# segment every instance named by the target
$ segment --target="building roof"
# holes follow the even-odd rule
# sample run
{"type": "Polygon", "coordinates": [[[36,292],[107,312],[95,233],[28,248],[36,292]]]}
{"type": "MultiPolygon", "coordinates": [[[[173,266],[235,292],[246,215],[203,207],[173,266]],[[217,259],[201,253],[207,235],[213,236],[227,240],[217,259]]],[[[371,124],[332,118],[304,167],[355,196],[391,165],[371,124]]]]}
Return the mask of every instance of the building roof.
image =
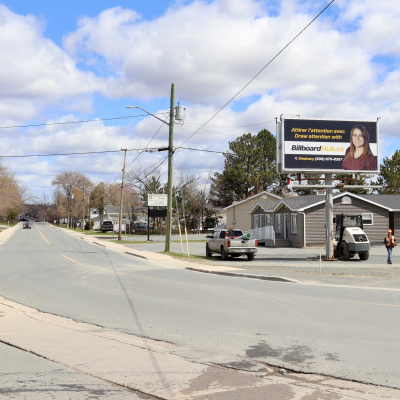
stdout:
{"type": "Polygon", "coordinates": [[[384,206],[391,210],[392,211],[400,211],[400,196],[395,194],[370,194],[368,195],[357,195],[360,197],[366,200],[370,201],[379,206],[379,205],[384,206]]]}
{"type": "Polygon", "coordinates": [[[270,196],[280,200],[281,198],[281,197],[272,193],[265,191],[264,191],[252,196],[247,198],[243,200],[236,202],[233,204],[224,208],[224,210],[228,210],[228,209],[253,199],[264,194],[270,196]]]}
{"type": "MultiPolygon", "coordinates": [[[[251,214],[260,206],[265,212],[275,212],[280,208],[286,205],[291,211],[303,211],[314,206],[325,203],[325,196],[317,195],[307,195],[309,196],[288,197],[275,201],[259,201],[250,211],[251,214]]],[[[359,195],[348,192],[343,192],[341,193],[334,193],[333,198],[348,196],[360,199],[390,211],[400,211],[400,195],[388,195],[372,194],[359,195]]]]}

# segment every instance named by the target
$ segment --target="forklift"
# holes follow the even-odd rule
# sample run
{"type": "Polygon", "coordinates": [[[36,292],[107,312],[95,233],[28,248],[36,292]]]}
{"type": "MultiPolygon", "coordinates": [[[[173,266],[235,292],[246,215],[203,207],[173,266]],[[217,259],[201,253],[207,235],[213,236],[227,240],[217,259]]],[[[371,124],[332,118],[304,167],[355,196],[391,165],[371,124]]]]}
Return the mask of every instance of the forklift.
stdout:
{"type": "Polygon", "coordinates": [[[334,253],[335,257],[339,257],[343,260],[347,261],[358,253],[360,260],[368,260],[369,256],[370,244],[369,240],[363,229],[362,215],[347,215],[341,214],[336,216],[336,227],[334,243],[334,253]]]}

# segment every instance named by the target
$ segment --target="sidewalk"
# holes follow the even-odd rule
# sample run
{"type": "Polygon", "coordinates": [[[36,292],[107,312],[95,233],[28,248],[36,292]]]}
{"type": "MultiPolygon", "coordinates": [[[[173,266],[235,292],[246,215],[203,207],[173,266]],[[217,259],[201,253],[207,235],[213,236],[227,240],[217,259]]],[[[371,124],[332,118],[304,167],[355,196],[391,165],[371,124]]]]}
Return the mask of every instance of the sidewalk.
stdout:
{"type": "MultiPolygon", "coordinates": [[[[0,297],[0,314],[2,321],[2,328],[0,332],[0,341],[9,345],[34,354],[73,370],[139,393],[154,396],[150,398],[177,400],[222,400],[259,399],[282,400],[302,399],[371,400],[396,399],[400,398],[400,390],[346,381],[314,374],[301,374],[260,364],[260,370],[256,373],[241,371],[220,366],[197,363],[171,354],[175,348],[173,344],[138,337],[42,312],[13,302],[0,297]]],[[[35,382],[22,382],[24,389],[22,398],[26,398],[26,384],[35,391],[35,382]]],[[[42,394],[52,390],[48,387],[42,394]]],[[[13,398],[19,397],[14,393],[13,398]]]]}

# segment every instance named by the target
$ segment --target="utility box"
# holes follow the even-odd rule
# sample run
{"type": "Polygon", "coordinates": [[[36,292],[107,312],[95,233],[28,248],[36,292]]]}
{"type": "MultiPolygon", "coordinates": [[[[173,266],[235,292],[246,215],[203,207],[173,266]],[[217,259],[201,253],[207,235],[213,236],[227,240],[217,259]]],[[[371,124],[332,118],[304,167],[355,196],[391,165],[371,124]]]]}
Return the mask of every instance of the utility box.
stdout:
{"type": "Polygon", "coordinates": [[[185,118],[186,114],[186,107],[180,106],[179,105],[175,107],[175,120],[179,122],[183,122],[185,118]]]}

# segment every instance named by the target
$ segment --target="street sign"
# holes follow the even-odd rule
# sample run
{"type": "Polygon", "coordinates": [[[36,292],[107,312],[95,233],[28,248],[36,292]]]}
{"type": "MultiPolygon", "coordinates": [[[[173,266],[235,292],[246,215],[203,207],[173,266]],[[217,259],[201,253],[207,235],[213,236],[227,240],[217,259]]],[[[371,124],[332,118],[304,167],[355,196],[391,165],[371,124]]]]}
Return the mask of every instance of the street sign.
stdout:
{"type": "Polygon", "coordinates": [[[149,207],[154,206],[166,207],[167,206],[168,196],[167,194],[148,194],[147,202],[147,206],[149,207]]]}

